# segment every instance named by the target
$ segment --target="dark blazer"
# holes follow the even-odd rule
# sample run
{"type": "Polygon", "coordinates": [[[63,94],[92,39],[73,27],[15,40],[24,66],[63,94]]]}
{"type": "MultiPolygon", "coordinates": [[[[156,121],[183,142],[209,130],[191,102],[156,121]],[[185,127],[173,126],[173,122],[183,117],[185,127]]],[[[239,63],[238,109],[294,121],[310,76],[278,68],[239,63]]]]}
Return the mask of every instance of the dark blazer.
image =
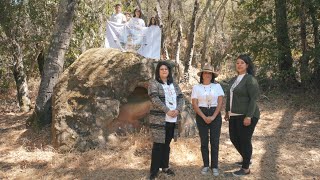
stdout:
{"type": "MultiPolygon", "coordinates": [[[[259,86],[257,80],[251,75],[250,74],[246,74],[240,82],[234,89],[233,93],[232,108],[231,108],[233,113],[242,114],[243,114],[247,117],[255,117],[259,119],[260,117],[260,112],[256,102],[259,96],[259,86]]],[[[226,112],[230,111],[230,91],[231,87],[237,78],[238,77],[235,77],[230,80],[227,90],[226,95],[227,95],[226,108],[226,112]]]]}

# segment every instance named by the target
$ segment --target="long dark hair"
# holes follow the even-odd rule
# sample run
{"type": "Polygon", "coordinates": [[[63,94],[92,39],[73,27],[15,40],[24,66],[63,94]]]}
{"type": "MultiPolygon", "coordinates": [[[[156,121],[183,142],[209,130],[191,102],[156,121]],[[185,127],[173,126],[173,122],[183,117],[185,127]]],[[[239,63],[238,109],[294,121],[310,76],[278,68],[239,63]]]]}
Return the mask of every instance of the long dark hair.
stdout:
{"type": "MultiPolygon", "coordinates": [[[[201,72],[200,77],[200,84],[203,84],[203,72],[201,72]]],[[[212,78],[210,82],[213,83],[215,83],[215,76],[212,72],[212,78]]]]}
{"type": "Polygon", "coordinates": [[[168,73],[167,82],[167,83],[169,86],[172,82],[173,84],[172,69],[170,65],[170,64],[165,61],[159,61],[156,67],[155,75],[155,79],[160,83],[163,84],[165,83],[161,80],[160,75],[160,68],[163,64],[164,65],[168,68],[169,75],[168,73]]]}
{"type": "Polygon", "coordinates": [[[247,72],[249,74],[253,76],[255,76],[255,72],[253,63],[250,57],[248,56],[250,55],[244,54],[240,55],[236,58],[238,59],[241,59],[242,60],[248,65],[247,72]]]}
{"type": "Polygon", "coordinates": [[[136,16],[135,12],[138,11],[140,12],[140,16],[137,18],[141,18],[142,17],[142,13],[140,9],[136,8],[133,13],[133,17],[137,17],[136,16]]]}
{"type": "Polygon", "coordinates": [[[154,25],[158,25],[157,19],[155,17],[151,17],[149,23],[148,27],[149,26],[154,25]],[[154,19],[155,23],[156,24],[152,24],[152,19],[154,19]]]}

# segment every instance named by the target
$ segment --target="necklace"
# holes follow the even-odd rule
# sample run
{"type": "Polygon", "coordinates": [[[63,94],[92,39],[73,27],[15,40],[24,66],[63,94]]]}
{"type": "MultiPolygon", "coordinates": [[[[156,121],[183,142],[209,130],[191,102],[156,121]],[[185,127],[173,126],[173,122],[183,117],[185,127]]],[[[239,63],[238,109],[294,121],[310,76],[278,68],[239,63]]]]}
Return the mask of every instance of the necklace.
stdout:
{"type": "Polygon", "coordinates": [[[205,92],[207,103],[208,108],[212,107],[211,106],[212,98],[210,98],[210,95],[212,87],[210,83],[209,86],[210,88],[208,94],[206,88],[202,83],[202,86],[205,92]]]}
{"type": "Polygon", "coordinates": [[[235,88],[239,83],[240,81],[239,82],[238,77],[235,82],[233,84],[230,89],[231,92],[233,92],[235,88]]]}
{"type": "Polygon", "coordinates": [[[232,85],[230,89],[231,92],[235,91],[234,90],[241,81],[244,76],[244,74],[242,77],[240,74],[232,85]]]}
{"type": "Polygon", "coordinates": [[[166,99],[166,100],[168,103],[168,104],[172,106],[173,105],[175,96],[174,95],[175,91],[174,88],[171,88],[170,85],[165,84],[163,88],[164,88],[165,93],[167,94],[166,99]]]}

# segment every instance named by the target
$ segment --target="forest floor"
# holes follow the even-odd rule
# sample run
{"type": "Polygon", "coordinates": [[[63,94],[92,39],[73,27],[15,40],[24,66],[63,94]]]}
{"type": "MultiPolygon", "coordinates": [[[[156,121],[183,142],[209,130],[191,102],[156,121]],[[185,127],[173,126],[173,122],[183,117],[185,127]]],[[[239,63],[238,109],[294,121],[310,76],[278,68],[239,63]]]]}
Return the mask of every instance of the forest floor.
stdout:
{"type": "MultiPolygon", "coordinates": [[[[151,148],[151,143],[147,135],[142,133],[131,134],[126,136],[110,136],[108,146],[106,147],[82,153],[78,152],[71,152],[64,154],[58,153],[51,145],[50,126],[37,133],[25,128],[25,122],[30,113],[23,113],[15,112],[14,108],[10,107],[10,98],[14,100],[14,96],[2,96],[0,110],[0,179],[113,179],[146,179],[149,171],[151,148]],[[7,104],[3,104],[5,98],[7,104]]],[[[253,163],[251,167],[251,174],[241,179],[320,179],[320,94],[297,92],[282,94],[275,92],[269,93],[260,100],[261,118],[258,123],[253,138],[253,163]]],[[[201,175],[200,171],[202,164],[199,137],[181,138],[171,144],[170,164],[176,173],[176,177],[168,177],[161,173],[158,179],[182,179],[186,180],[197,179],[233,179],[231,172],[239,168],[233,163],[240,160],[240,157],[230,142],[228,134],[228,122],[223,122],[220,142],[219,161],[220,176],[215,178],[211,175],[201,175]]]]}

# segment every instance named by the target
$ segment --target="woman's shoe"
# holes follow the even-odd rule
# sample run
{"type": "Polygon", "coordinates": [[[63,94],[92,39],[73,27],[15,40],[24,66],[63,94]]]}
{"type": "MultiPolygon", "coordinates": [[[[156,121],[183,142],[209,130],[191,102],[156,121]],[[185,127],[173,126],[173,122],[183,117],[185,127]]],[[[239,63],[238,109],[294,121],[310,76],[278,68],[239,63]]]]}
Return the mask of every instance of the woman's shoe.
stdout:
{"type": "Polygon", "coordinates": [[[205,175],[208,174],[209,170],[209,167],[203,167],[201,171],[201,174],[205,175]]]}
{"type": "Polygon", "coordinates": [[[219,172],[218,168],[214,168],[212,169],[213,175],[214,176],[219,176],[219,172]]]}
{"type": "Polygon", "coordinates": [[[232,173],[234,177],[235,176],[237,177],[244,176],[250,174],[250,169],[246,172],[245,170],[241,168],[241,169],[232,173]]]}
{"type": "Polygon", "coordinates": [[[150,174],[149,179],[147,180],[155,180],[158,174],[150,174]]]}
{"type": "Polygon", "coordinates": [[[164,169],[161,171],[170,176],[175,176],[175,175],[174,171],[169,168],[165,169],[164,169]]]}

